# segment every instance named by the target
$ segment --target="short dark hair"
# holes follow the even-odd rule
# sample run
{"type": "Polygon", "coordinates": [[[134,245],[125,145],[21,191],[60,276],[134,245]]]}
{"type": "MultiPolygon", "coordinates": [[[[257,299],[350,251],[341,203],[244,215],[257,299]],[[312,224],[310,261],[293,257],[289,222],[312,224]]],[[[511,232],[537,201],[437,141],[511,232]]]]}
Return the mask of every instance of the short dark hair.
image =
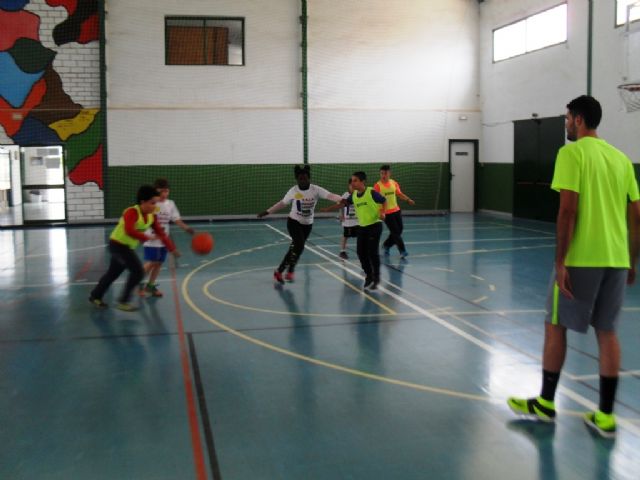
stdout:
{"type": "Polygon", "coordinates": [[[138,190],[136,198],[138,204],[142,203],[142,202],[150,200],[154,197],[159,196],[159,194],[155,187],[150,185],[142,185],[138,190]]]}
{"type": "Polygon", "coordinates": [[[351,175],[356,177],[361,181],[366,181],[366,179],[367,177],[365,172],[363,171],[356,171],[351,175]]]}
{"type": "Polygon", "coordinates": [[[387,171],[391,170],[391,169],[390,165],[386,164],[385,164],[380,167],[381,172],[382,171],[387,171]]]}
{"type": "Polygon", "coordinates": [[[154,187],[157,189],[166,189],[170,188],[168,180],[164,178],[157,178],[154,183],[154,187]]]}
{"type": "Polygon", "coordinates": [[[302,174],[306,174],[309,178],[311,177],[310,168],[311,167],[307,164],[305,165],[296,165],[294,168],[294,174],[295,178],[302,174]]]}
{"type": "Polygon", "coordinates": [[[600,123],[602,116],[602,109],[600,104],[594,97],[587,95],[583,95],[574,99],[570,102],[566,106],[572,116],[581,116],[589,129],[596,129],[600,123]]]}

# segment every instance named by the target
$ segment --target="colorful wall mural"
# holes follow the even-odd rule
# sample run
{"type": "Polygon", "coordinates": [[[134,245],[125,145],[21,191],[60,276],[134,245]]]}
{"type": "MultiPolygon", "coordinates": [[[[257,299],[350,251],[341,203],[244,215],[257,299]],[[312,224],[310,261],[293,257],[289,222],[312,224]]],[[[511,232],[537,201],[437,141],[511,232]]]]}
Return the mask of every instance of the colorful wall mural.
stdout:
{"type": "MultiPolygon", "coordinates": [[[[98,44],[100,35],[99,0],[0,0],[0,127],[10,142],[24,146],[65,144],[66,148],[65,162],[68,174],[67,184],[69,204],[73,205],[74,198],[83,199],[82,191],[74,191],[73,187],[93,183],[101,192],[103,188],[103,161],[104,121],[99,102],[100,89],[98,44]],[[88,64],[93,68],[83,68],[88,64]]],[[[70,218],[98,218],[103,212],[101,204],[99,208],[78,210],[70,208],[70,218]]],[[[97,199],[94,191],[90,197],[97,199]]]]}

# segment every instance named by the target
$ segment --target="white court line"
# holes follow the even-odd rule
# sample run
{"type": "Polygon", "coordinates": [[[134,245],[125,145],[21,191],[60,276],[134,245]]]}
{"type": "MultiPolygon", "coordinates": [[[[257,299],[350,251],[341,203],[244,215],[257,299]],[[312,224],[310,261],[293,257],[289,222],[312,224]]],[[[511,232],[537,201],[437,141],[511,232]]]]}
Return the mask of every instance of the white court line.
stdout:
{"type": "MultiPolygon", "coordinates": [[[[399,302],[405,305],[472,343],[494,355],[499,356],[501,352],[487,343],[466,332],[401,296],[396,294],[379,285],[378,290],[385,293],[399,302]]],[[[598,405],[576,392],[562,385],[558,385],[558,390],[578,404],[586,408],[591,411],[598,409],[598,405]]],[[[327,261],[359,278],[364,278],[362,274],[354,271],[340,262],[335,261],[311,246],[307,246],[306,249],[323,258],[327,261]]],[[[640,427],[625,419],[619,418],[618,423],[636,435],[640,437],[640,427]]],[[[266,226],[282,236],[289,238],[289,236],[271,225],[266,224],[266,226]]],[[[518,354],[522,355],[522,353],[514,350],[518,354]]]]}
{"type": "Polygon", "coordinates": [[[480,303],[489,298],[488,296],[482,296],[476,299],[475,299],[471,301],[476,304],[480,303]]]}
{"type": "MultiPolygon", "coordinates": [[[[107,247],[107,244],[101,244],[97,245],[75,249],[66,250],[67,253],[70,253],[95,249],[107,247]]],[[[48,253],[30,254],[23,256],[16,257],[15,261],[27,258],[43,257],[47,257],[51,256],[51,252],[46,252],[48,253]]]]}
{"type": "Polygon", "coordinates": [[[470,274],[470,277],[476,279],[480,281],[484,281],[486,280],[482,277],[472,274],[470,274]]]}
{"type": "MultiPolygon", "coordinates": [[[[573,377],[575,378],[572,379],[579,380],[596,380],[600,378],[600,374],[587,374],[585,375],[579,375],[573,377]]],[[[620,371],[618,375],[619,376],[621,377],[626,376],[635,376],[640,375],[640,370],[630,370],[628,371],[620,371]]]]}
{"type": "Polygon", "coordinates": [[[419,254],[411,255],[412,258],[420,258],[441,256],[458,255],[464,255],[482,253],[492,253],[535,249],[556,247],[556,243],[552,244],[547,244],[536,246],[529,246],[508,248],[498,249],[476,249],[457,252],[445,252],[430,254],[419,254]]]}
{"type": "MultiPolygon", "coordinates": [[[[425,309],[390,291],[379,284],[378,290],[387,294],[399,302],[409,307],[435,322],[439,324],[471,342],[483,349],[495,355],[499,355],[499,351],[487,343],[473,336],[433,314],[425,309]]],[[[319,251],[315,248],[307,245],[306,249],[310,251],[329,262],[355,276],[362,279],[365,277],[360,273],[348,268],[340,262],[334,260],[319,251]]],[[[289,238],[288,235],[268,224],[264,225],[282,236],[289,238]]]]}

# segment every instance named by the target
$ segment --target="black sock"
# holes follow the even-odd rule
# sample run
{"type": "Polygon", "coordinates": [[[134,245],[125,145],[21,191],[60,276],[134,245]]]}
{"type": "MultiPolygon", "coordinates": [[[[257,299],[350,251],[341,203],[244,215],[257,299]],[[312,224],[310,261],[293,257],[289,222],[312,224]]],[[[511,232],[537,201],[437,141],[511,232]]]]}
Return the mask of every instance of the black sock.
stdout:
{"type": "Polygon", "coordinates": [[[599,408],[603,413],[608,414],[612,414],[615,399],[618,382],[618,377],[607,377],[600,375],[600,403],[599,408]]]}
{"type": "Polygon", "coordinates": [[[542,390],[540,396],[544,399],[550,402],[554,401],[555,394],[558,383],[559,382],[560,372],[551,372],[543,369],[543,381],[542,390]]]}

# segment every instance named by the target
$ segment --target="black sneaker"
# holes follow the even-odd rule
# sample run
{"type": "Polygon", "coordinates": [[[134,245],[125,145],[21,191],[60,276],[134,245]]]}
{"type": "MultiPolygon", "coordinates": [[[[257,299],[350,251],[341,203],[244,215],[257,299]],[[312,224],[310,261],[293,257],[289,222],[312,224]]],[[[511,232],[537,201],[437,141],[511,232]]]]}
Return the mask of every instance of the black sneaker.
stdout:
{"type": "Polygon", "coordinates": [[[92,303],[96,308],[100,309],[104,309],[108,308],[108,304],[106,303],[101,299],[90,296],[89,299],[90,303],[92,303]]]}
{"type": "Polygon", "coordinates": [[[348,259],[348,253],[347,255],[346,251],[342,251],[339,253],[339,257],[342,259],[346,259],[344,260],[348,259]]]}
{"type": "Polygon", "coordinates": [[[364,283],[363,289],[368,289],[373,282],[373,280],[371,277],[367,276],[364,283]]]}
{"type": "Polygon", "coordinates": [[[377,290],[379,282],[378,280],[373,280],[369,287],[369,290],[377,290]]]}

